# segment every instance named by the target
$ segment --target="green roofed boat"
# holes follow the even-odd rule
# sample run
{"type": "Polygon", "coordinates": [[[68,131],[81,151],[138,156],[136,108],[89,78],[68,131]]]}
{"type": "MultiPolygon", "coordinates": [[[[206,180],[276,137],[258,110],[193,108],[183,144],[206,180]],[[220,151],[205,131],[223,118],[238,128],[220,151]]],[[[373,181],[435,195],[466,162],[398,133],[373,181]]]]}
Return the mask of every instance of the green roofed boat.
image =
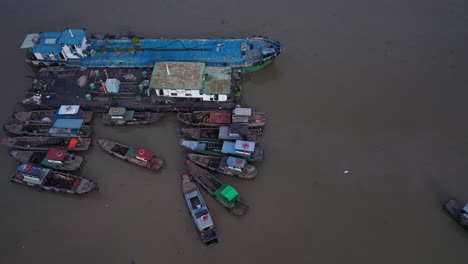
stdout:
{"type": "Polygon", "coordinates": [[[164,113],[144,112],[132,110],[129,110],[123,107],[111,107],[107,114],[103,114],[101,121],[104,125],[109,125],[107,126],[116,125],[139,125],[152,124],[158,121],[165,115],[164,113]]]}
{"type": "Polygon", "coordinates": [[[236,189],[229,185],[223,183],[213,175],[204,169],[200,167],[190,160],[186,160],[186,164],[188,171],[189,175],[211,195],[228,209],[233,214],[241,216],[246,214],[248,210],[249,206],[244,203],[241,199],[239,194],[236,189]]]}

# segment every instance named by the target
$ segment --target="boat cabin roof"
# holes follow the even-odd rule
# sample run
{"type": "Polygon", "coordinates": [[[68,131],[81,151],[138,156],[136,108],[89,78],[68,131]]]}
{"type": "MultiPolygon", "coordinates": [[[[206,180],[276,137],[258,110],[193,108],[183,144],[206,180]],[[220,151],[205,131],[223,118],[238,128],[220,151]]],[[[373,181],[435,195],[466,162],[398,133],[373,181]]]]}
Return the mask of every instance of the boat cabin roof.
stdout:
{"type": "Polygon", "coordinates": [[[39,34],[37,33],[31,33],[33,34],[28,34],[24,40],[21,46],[19,47],[22,49],[26,49],[34,47],[35,43],[39,40],[39,34]]]}
{"type": "Polygon", "coordinates": [[[195,223],[196,224],[198,229],[201,230],[205,228],[213,225],[213,222],[210,215],[206,205],[198,189],[194,189],[193,191],[184,194],[186,198],[187,202],[194,217],[195,223]]]}
{"type": "Polygon", "coordinates": [[[236,108],[233,110],[233,114],[235,115],[242,116],[251,116],[252,110],[251,112],[251,108],[236,108]]]}
{"type": "Polygon", "coordinates": [[[129,148],[126,155],[137,158],[142,159],[148,161],[152,159],[155,155],[153,152],[142,148],[134,149],[136,148],[129,148]]]}
{"type": "Polygon", "coordinates": [[[236,200],[239,196],[239,194],[236,189],[229,185],[225,184],[224,185],[220,187],[219,192],[217,191],[219,194],[220,195],[229,202],[232,202],[236,200]]]}
{"type": "Polygon", "coordinates": [[[81,128],[84,122],[83,119],[57,119],[54,123],[52,127],[53,128],[60,128],[73,129],[77,129],[81,128]]]}
{"type": "Polygon", "coordinates": [[[180,145],[188,148],[194,150],[205,150],[206,148],[206,143],[190,140],[181,139],[180,141],[180,145]]]}
{"type": "Polygon", "coordinates": [[[209,123],[220,124],[227,124],[231,123],[231,113],[227,112],[210,112],[209,115],[209,123]]]}
{"type": "Polygon", "coordinates": [[[87,32],[83,29],[65,29],[60,35],[57,42],[60,44],[73,45],[77,45],[81,44],[87,32]]]}
{"type": "Polygon", "coordinates": [[[78,113],[80,108],[80,106],[78,105],[61,105],[58,111],[58,114],[61,115],[74,115],[78,113]]]}
{"type": "Polygon", "coordinates": [[[108,114],[112,116],[121,116],[125,114],[126,110],[126,108],[122,107],[111,107],[109,110],[108,114]]]}
{"type": "Polygon", "coordinates": [[[246,163],[246,161],[244,159],[230,156],[230,157],[227,158],[227,165],[232,167],[239,168],[241,169],[245,167],[246,163]]]}
{"type": "Polygon", "coordinates": [[[30,178],[38,180],[38,182],[42,182],[47,175],[50,171],[50,169],[31,165],[26,163],[24,163],[17,167],[17,172],[23,174],[27,176],[28,177],[24,179],[30,178]]]}
{"type": "Polygon", "coordinates": [[[255,148],[255,142],[239,140],[236,140],[235,145],[235,149],[238,150],[253,152],[255,148]]]}
{"type": "Polygon", "coordinates": [[[45,158],[49,160],[63,161],[67,153],[67,150],[63,149],[51,148],[53,149],[49,149],[47,153],[45,158]]]}

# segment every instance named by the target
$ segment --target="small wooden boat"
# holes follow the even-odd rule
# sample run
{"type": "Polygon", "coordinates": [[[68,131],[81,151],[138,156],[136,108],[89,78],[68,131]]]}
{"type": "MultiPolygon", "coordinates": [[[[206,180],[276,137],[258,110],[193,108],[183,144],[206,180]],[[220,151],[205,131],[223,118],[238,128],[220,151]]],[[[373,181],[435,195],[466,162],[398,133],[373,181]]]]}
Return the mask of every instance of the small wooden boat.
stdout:
{"type": "Polygon", "coordinates": [[[104,125],[139,125],[152,124],[158,121],[165,115],[164,113],[144,112],[139,111],[129,110],[123,107],[111,107],[107,114],[103,114],[101,121],[104,125]]]}
{"type": "MultiPolygon", "coordinates": [[[[22,136],[53,136],[51,129],[53,127],[53,123],[47,123],[49,124],[41,123],[32,123],[28,124],[6,124],[3,126],[3,130],[13,135],[22,136]]],[[[92,128],[89,126],[82,126],[76,133],[72,133],[72,132],[64,134],[61,133],[59,136],[74,137],[78,136],[86,137],[90,137],[92,134],[92,128]]]]}
{"type": "Polygon", "coordinates": [[[148,150],[141,148],[134,148],[123,145],[116,142],[100,138],[96,139],[99,146],[106,152],[119,158],[138,165],[155,171],[160,169],[163,164],[163,160],[157,158],[155,154],[148,150]]]}
{"type": "Polygon", "coordinates": [[[257,146],[255,146],[255,142],[236,140],[235,142],[229,141],[220,142],[208,141],[198,141],[181,139],[179,143],[181,146],[191,150],[198,153],[203,154],[220,157],[230,155],[241,157],[246,159],[249,161],[259,161],[263,160],[263,149],[257,146]]]}
{"type": "Polygon", "coordinates": [[[23,163],[39,164],[45,167],[51,168],[57,170],[67,171],[71,171],[78,170],[81,166],[83,162],[83,157],[75,154],[68,153],[66,149],[62,149],[51,148],[47,152],[43,151],[30,151],[12,150],[10,153],[11,156],[17,160],[23,163]]]}
{"type": "Polygon", "coordinates": [[[74,194],[81,194],[89,192],[93,190],[97,190],[98,188],[97,184],[90,180],[82,177],[66,173],[45,168],[39,166],[26,163],[23,163],[16,169],[11,178],[12,182],[21,184],[49,191],[60,192],[74,194]]]}
{"type": "Polygon", "coordinates": [[[6,146],[11,148],[20,150],[39,151],[46,151],[51,148],[58,148],[63,149],[65,148],[69,151],[83,151],[88,149],[91,142],[91,138],[70,138],[48,137],[16,137],[14,138],[0,138],[0,143],[6,146]]]}
{"type": "Polygon", "coordinates": [[[53,123],[56,117],[65,118],[78,118],[83,119],[85,123],[89,123],[92,119],[93,113],[92,111],[83,111],[79,109],[79,106],[75,105],[63,105],[57,110],[43,110],[37,111],[17,112],[13,112],[12,115],[13,118],[23,122],[36,123],[53,123]]]}
{"type": "Polygon", "coordinates": [[[261,112],[252,112],[250,108],[235,108],[232,112],[226,111],[195,111],[191,113],[183,113],[179,112],[177,115],[178,120],[188,125],[200,127],[217,127],[230,124],[237,123],[244,123],[249,125],[249,127],[263,127],[266,121],[265,114],[261,112]]]}
{"type": "Polygon", "coordinates": [[[242,201],[237,190],[231,186],[223,183],[221,181],[204,169],[200,167],[190,160],[186,160],[186,165],[188,170],[188,174],[192,177],[193,180],[199,184],[211,195],[222,204],[231,212],[236,215],[245,215],[247,212],[249,207],[242,201]]]}
{"type": "Polygon", "coordinates": [[[203,243],[208,244],[214,243],[218,241],[216,230],[215,226],[212,219],[207,206],[199,190],[193,181],[192,182],[188,174],[182,174],[182,188],[184,197],[187,203],[188,208],[201,239],[203,243]]]}
{"type": "Polygon", "coordinates": [[[221,173],[242,178],[252,179],[257,175],[257,171],[255,166],[250,165],[243,159],[230,156],[228,157],[216,157],[191,153],[187,155],[187,158],[195,163],[200,166],[204,167],[208,169],[217,171],[221,173]]]}
{"type": "Polygon", "coordinates": [[[255,142],[259,142],[262,132],[260,128],[253,129],[249,129],[248,124],[232,124],[228,126],[221,126],[218,128],[181,128],[180,133],[185,137],[197,140],[211,141],[234,140],[243,140],[255,142]]]}

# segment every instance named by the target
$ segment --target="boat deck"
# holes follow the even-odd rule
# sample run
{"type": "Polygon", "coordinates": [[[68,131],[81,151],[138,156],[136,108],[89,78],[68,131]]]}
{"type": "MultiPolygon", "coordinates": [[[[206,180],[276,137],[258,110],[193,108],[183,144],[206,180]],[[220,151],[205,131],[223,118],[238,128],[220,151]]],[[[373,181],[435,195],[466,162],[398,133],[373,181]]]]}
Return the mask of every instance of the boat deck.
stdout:
{"type": "Polygon", "coordinates": [[[240,91],[239,85],[240,77],[237,73],[233,73],[231,85],[231,92],[228,101],[222,102],[200,101],[199,99],[181,98],[171,98],[158,96],[152,91],[149,95],[147,90],[140,91],[141,86],[151,79],[152,68],[84,68],[62,67],[52,67],[39,70],[37,77],[32,86],[28,91],[21,105],[28,109],[53,109],[57,108],[61,105],[80,105],[82,109],[100,112],[104,111],[109,107],[124,107],[135,110],[160,112],[177,111],[209,110],[218,109],[233,109],[237,103],[235,94],[240,91]],[[100,88],[102,84],[101,80],[106,80],[107,77],[120,80],[120,90],[116,93],[106,93],[100,88]],[[92,95],[92,100],[87,99],[88,94],[92,95]],[[91,83],[94,83],[95,88],[91,89],[91,83]],[[34,101],[33,97],[41,99],[34,101]]]}

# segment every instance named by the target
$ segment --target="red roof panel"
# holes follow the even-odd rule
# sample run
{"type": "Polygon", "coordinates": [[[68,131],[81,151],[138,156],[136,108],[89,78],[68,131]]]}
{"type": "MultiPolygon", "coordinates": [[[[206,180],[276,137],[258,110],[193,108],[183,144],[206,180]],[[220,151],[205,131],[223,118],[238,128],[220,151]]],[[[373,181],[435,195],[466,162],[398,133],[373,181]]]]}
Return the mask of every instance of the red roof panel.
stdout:
{"type": "Polygon", "coordinates": [[[209,121],[209,123],[222,124],[230,124],[231,122],[231,113],[229,112],[210,112],[209,121]]]}
{"type": "Polygon", "coordinates": [[[50,149],[49,149],[46,155],[46,159],[52,160],[63,161],[67,153],[67,151],[63,149],[59,149],[54,148],[50,149]]]}

